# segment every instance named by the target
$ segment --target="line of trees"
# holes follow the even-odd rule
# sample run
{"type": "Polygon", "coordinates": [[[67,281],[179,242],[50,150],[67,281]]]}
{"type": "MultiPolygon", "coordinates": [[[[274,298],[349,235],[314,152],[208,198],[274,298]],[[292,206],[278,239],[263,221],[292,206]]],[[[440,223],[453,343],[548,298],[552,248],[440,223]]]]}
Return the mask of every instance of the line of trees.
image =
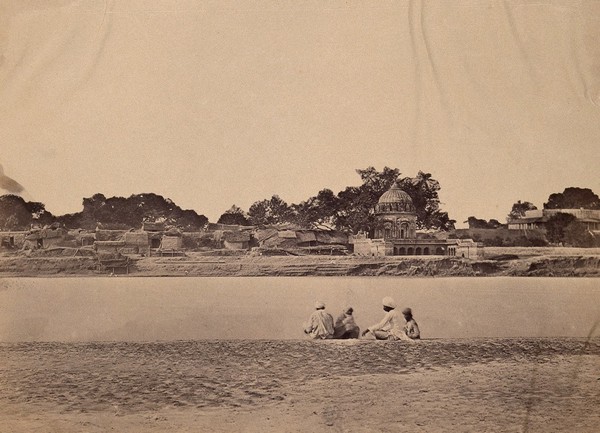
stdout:
{"type": "Polygon", "coordinates": [[[193,210],[183,210],[169,199],[152,193],[131,195],[129,198],[117,197],[106,198],[103,194],[96,194],[89,198],[83,198],[83,210],[77,213],[55,216],[45,210],[45,204],[36,202],[27,202],[20,197],[13,195],[0,196],[0,230],[25,230],[30,228],[33,223],[43,226],[55,223],[68,228],[80,228],[92,230],[99,226],[109,229],[122,229],[139,228],[144,221],[160,221],[166,224],[188,231],[195,231],[200,230],[206,226],[208,219],[203,215],[199,215],[193,210]]]}
{"type": "Polygon", "coordinates": [[[312,227],[316,225],[326,225],[333,228],[354,233],[361,231],[372,233],[377,225],[374,209],[380,196],[392,186],[397,180],[400,187],[410,195],[416,208],[418,229],[429,229],[449,230],[454,228],[455,220],[450,219],[447,213],[441,210],[439,196],[440,184],[431,174],[420,171],[416,177],[401,177],[400,169],[385,167],[381,172],[369,166],[368,168],[355,170],[362,180],[361,186],[348,186],[337,194],[329,189],[323,189],[313,196],[297,204],[288,204],[277,195],[254,203],[250,207],[247,213],[235,205],[220,216],[218,222],[226,224],[257,225],[261,226],[265,225],[290,223],[303,227],[312,227]]]}
{"type": "Polygon", "coordinates": [[[47,225],[54,222],[55,218],[50,212],[46,211],[44,204],[39,202],[26,202],[22,197],[11,194],[0,196],[0,229],[5,231],[16,230],[23,230],[29,228],[33,222],[38,222],[43,225],[47,225]]]}

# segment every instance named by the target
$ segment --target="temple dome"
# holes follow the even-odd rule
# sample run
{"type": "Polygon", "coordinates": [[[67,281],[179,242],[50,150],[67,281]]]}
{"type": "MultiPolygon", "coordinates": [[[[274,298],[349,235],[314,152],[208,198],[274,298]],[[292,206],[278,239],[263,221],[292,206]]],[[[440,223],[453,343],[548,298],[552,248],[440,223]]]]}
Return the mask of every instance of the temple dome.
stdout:
{"type": "Polygon", "coordinates": [[[407,212],[414,212],[415,208],[412,200],[409,194],[403,191],[395,181],[391,188],[383,194],[379,199],[376,208],[377,212],[392,212],[396,211],[407,212]]]}

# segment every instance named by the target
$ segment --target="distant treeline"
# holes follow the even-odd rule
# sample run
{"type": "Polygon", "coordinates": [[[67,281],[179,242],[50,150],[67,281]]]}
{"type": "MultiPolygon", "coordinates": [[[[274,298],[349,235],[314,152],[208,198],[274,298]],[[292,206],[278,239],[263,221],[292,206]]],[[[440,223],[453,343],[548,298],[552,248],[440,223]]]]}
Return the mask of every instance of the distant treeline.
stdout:
{"type": "MultiPolygon", "coordinates": [[[[337,229],[355,233],[362,231],[373,233],[377,223],[373,209],[381,195],[397,181],[402,189],[410,195],[416,208],[418,228],[448,230],[453,228],[455,221],[449,218],[447,212],[440,210],[438,193],[441,184],[428,173],[419,172],[416,177],[401,177],[399,169],[386,167],[381,171],[369,168],[356,170],[363,183],[359,186],[348,186],[337,194],[328,189],[321,190],[314,196],[297,204],[288,204],[276,195],[268,199],[255,202],[246,212],[235,205],[221,215],[218,222],[225,224],[252,225],[260,226],[289,223],[304,228],[324,225],[337,229]]],[[[128,198],[120,197],[106,198],[102,193],[83,199],[83,211],[56,217],[46,210],[42,202],[25,202],[21,197],[10,195],[0,196],[0,230],[25,230],[35,223],[42,225],[57,223],[67,228],[94,229],[98,226],[116,229],[139,228],[144,221],[161,221],[168,225],[191,231],[203,229],[208,222],[207,218],[193,210],[183,210],[169,199],[152,193],[132,195],[128,198]]]]}
{"type": "Polygon", "coordinates": [[[199,215],[193,210],[183,210],[169,199],[152,193],[131,195],[129,198],[119,197],[106,198],[103,194],[96,194],[90,198],[83,198],[83,210],[77,213],[55,216],[45,210],[45,204],[37,202],[25,202],[21,197],[13,195],[0,196],[0,228],[4,230],[24,230],[30,228],[32,224],[47,225],[55,223],[67,228],[79,228],[92,230],[99,226],[108,229],[120,229],[141,228],[143,221],[164,221],[166,225],[174,226],[187,231],[195,231],[200,230],[206,226],[208,219],[203,215],[199,215]]]}
{"type": "MultiPolygon", "coordinates": [[[[372,234],[379,223],[375,216],[374,208],[380,196],[396,182],[412,199],[417,213],[417,228],[422,229],[453,230],[456,221],[449,218],[448,213],[441,210],[438,193],[442,186],[431,175],[420,170],[415,177],[402,177],[399,169],[386,167],[381,171],[370,167],[356,170],[362,181],[361,186],[349,186],[336,194],[329,189],[323,189],[315,195],[297,204],[288,204],[277,195],[253,203],[247,212],[234,205],[220,216],[217,223],[261,226],[281,224],[292,224],[301,228],[325,226],[351,233],[362,231],[372,234]]],[[[92,230],[99,226],[108,229],[138,229],[144,221],[158,221],[185,231],[198,231],[207,226],[208,218],[194,210],[184,210],[169,199],[152,193],[136,194],[126,197],[106,197],[99,193],[84,199],[82,212],[55,216],[45,209],[45,204],[38,202],[27,202],[17,195],[0,195],[0,230],[27,230],[32,224],[47,225],[55,223],[70,229],[80,228],[92,230]]],[[[550,209],[573,208],[600,209],[600,199],[590,189],[569,187],[562,193],[551,194],[544,208],[550,209]]],[[[526,210],[537,209],[532,203],[519,201],[513,205],[508,217],[517,218],[525,214],[526,210]]],[[[471,228],[499,228],[503,226],[498,220],[485,221],[471,216],[468,221],[471,228]]],[[[570,221],[565,221],[560,228],[564,228],[570,221]]]]}
{"type": "Polygon", "coordinates": [[[276,195],[252,204],[247,213],[235,205],[219,217],[218,223],[227,224],[252,225],[257,226],[288,223],[301,227],[311,227],[323,225],[343,231],[355,233],[360,231],[373,233],[378,223],[374,210],[380,196],[392,186],[394,182],[398,182],[400,188],[409,194],[415,206],[417,215],[417,227],[421,229],[430,229],[449,230],[454,228],[455,220],[450,219],[447,213],[441,210],[438,194],[440,183],[432,178],[431,174],[419,171],[416,177],[401,177],[399,169],[386,167],[381,172],[370,166],[369,168],[356,170],[362,181],[361,186],[349,186],[335,195],[330,189],[323,189],[314,196],[297,204],[288,204],[276,195]]]}

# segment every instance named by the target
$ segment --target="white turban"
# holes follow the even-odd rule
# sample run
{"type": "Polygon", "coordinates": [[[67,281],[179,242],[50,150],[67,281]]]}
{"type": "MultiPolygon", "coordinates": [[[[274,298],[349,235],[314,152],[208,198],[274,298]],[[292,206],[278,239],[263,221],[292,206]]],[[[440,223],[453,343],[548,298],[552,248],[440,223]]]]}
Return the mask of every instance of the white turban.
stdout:
{"type": "Polygon", "coordinates": [[[396,304],[393,298],[389,297],[384,297],[382,301],[383,305],[391,308],[396,308],[396,304]]]}

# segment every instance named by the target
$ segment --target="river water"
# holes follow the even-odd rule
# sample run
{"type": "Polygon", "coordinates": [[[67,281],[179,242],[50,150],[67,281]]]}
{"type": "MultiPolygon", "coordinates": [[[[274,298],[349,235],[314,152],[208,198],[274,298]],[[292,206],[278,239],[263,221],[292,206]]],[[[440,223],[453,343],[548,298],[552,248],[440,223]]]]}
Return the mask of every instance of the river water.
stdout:
{"type": "Polygon", "coordinates": [[[0,279],[0,342],[60,341],[69,342],[112,341],[158,341],[221,339],[303,339],[302,324],[309,316],[317,299],[326,303],[328,311],[335,317],[346,304],[354,306],[356,322],[363,328],[376,322],[384,315],[380,300],[385,296],[393,296],[400,307],[410,306],[425,338],[552,337],[584,337],[600,335],[600,281],[596,279],[572,278],[520,278],[516,277],[466,278],[326,277],[203,278],[6,278],[0,279]]]}

